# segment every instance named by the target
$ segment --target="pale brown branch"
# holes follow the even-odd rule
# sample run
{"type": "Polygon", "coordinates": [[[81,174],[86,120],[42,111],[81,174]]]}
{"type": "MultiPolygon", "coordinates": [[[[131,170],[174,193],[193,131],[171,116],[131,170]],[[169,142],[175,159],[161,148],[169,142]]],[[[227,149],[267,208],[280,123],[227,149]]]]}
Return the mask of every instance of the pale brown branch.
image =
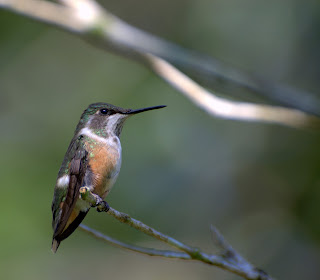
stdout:
{"type": "Polygon", "coordinates": [[[79,29],[79,21],[73,17],[73,10],[61,5],[52,2],[39,0],[0,0],[0,7],[21,15],[29,17],[35,20],[43,22],[63,29],[64,30],[72,32],[77,32],[79,29]]]}
{"type": "Polygon", "coordinates": [[[318,118],[302,112],[298,110],[275,106],[262,105],[250,103],[230,101],[219,97],[208,91],[195,82],[186,75],[181,72],[164,60],[151,55],[147,55],[153,70],[161,77],[182,93],[195,104],[213,116],[229,119],[249,121],[253,121],[283,124],[284,125],[296,127],[311,126],[319,126],[320,123],[318,118]]]}
{"type": "Polygon", "coordinates": [[[60,0],[64,5],[55,4],[50,2],[37,0],[0,0],[0,7],[4,8],[9,10],[58,27],[63,30],[75,33],[94,45],[107,50],[111,50],[125,56],[136,59],[145,64],[162,78],[191,100],[196,105],[211,115],[216,117],[236,120],[261,122],[276,123],[288,126],[299,127],[310,126],[320,127],[320,122],[318,118],[307,114],[297,110],[279,107],[232,101],[219,97],[203,88],[166,61],[152,54],[162,53],[165,50],[178,57],[183,50],[176,46],[156,37],[146,33],[126,23],[108,12],[93,0],[60,0]]]}

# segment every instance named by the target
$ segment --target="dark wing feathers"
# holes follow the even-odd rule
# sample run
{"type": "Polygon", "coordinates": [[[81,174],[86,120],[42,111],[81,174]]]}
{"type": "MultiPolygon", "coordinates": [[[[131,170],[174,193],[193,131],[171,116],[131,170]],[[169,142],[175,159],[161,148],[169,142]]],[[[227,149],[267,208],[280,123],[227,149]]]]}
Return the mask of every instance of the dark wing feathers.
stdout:
{"type": "MultiPolygon", "coordinates": [[[[79,196],[80,190],[82,186],[87,167],[87,162],[88,152],[86,151],[82,136],[78,136],[80,137],[75,141],[74,145],[74,155],[70,162],[69,174],[70,178],[67,192],[61,211],[59,222],[56,227],[54,231],[53,240],[55,240],[59,243],[69,235],[70,235],[83,219],[85,215],[81,215],[81,218],[77,218],[74,222],[78,221],[76,225],[71,232],[66,230],[64,231],[66,225],[79,196]]],[[[69,227],[75,223],[71,223],[69,227]]]]}
{"type": "Polygon", "coordinates": [[[82,221],[85,217],[89,210],[88,210],[85,212],[80,211],[79,215],[76,218],[59,236],[54,239],[55,240],[56,240],[60,243],[61,241],[65,239],[72,234],[82,221]]]}

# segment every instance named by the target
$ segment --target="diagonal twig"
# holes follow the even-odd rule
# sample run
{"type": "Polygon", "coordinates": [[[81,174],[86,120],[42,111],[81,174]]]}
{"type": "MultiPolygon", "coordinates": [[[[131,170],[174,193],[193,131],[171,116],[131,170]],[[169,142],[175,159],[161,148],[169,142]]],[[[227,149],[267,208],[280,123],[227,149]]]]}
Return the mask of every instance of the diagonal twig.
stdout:
{"type": "MultiPolygon", "coordinates": [[[[272,280],[272,278],[260,269],[256,268],[246,260],[226,242],[220,233],[216,230],[212,228],[212,232],[218,246],[223,251],[218,255],[204,253],[200,249],[189,246],[175,239],[156,230],[140,221],[129,216],[128,214],[120,212],[110,207],[107,211],[107,213],[115,218],[119,221],[128,225],[183,252],[183,253],[172,251],[165,251],[134,246],[121,242],[94,230],[86,226],[82,225],[81,228],[86,232],[101,240],[105,241],[114,245],[120,247],[137,252],[154,256],[173,258],[188,260],[194,260],[219,267],[250,280],[272,280]]],[[[88,188],[83,187],[80,189],[81,199],[88,201],[91,205],[99,207],[102,203],[103,207],[106,203],[90,192],[88,188]]]]}
{"type": "Polygon", "coordinates": [[[191,260],[191,256],[187,254],[182,252],[178,252],[166,250],[160,250],[131,245],[120,241],[109,236],[103,234],[85,225],[81,224],[79,227],[85,232],[86,232],[98,239],[108,243],[114,246],[132,251],[144,254],[151,256],[155,256],[169,258],[176,258],[180,259],[191,260]]]}

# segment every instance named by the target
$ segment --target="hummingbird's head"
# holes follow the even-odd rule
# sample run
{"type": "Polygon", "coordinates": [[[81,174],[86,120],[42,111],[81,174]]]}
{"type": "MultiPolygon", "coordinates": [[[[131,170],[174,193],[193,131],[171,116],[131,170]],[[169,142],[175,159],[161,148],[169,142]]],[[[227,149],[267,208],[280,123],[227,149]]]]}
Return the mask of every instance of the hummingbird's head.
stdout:
{"type": "Polygon", "coordinates": [[[113,135],[120,136],[124,121],[129,117],[135,114],[151,110],[167,107],[163,105],[157,106],[144,108],[135,110],[131,109],[126,109],[119,107],[106,103],[95,103],[89,105],[87,109],[82,114],[77,130],[87,127],[95,133],[103,137],[107,137],[111,134],[113,135]]]}

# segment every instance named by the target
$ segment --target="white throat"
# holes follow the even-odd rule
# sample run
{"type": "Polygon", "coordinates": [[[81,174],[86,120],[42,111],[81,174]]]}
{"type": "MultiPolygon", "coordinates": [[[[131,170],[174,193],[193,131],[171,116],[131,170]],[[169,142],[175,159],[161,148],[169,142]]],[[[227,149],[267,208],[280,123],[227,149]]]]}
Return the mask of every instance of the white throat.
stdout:
{"type": "Polygon", "coordinates": [[[120,129],[120,133],[124,122],[128,117],[128,115],[118,114],[119,113],[112,115],[108,117],[106,125],[106,132],[111,136],[116,135],[117,128],[118,129],[120,129]]]}

